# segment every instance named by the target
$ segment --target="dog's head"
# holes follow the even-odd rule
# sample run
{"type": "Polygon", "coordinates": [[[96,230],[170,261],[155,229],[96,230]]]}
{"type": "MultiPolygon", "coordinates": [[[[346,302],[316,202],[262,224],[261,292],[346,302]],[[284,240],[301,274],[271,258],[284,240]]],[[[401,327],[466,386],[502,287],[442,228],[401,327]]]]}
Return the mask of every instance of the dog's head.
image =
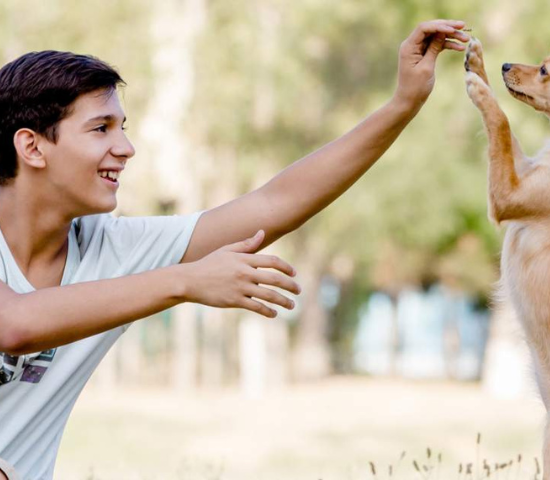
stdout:
{"type": "Polygon", "coordinates": [[[502,67],[502,73],[505,85],[512,96],[538,110],[550,115],[550,56],[539,65],[526,65],[505,63],[502,67]]]}

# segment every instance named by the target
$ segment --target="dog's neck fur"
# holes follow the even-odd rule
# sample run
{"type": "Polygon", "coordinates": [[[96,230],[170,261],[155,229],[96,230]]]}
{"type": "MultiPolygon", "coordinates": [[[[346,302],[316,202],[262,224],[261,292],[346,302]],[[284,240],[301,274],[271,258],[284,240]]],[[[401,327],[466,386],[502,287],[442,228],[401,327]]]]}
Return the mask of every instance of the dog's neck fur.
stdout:
{"type": "Polygon", "coordinates": [[[546,164],[550,165],[550,139],[545,142],[542,148],[538,151],[534,157],[530,158],[530,163],[534,165],[537,164],[546,164]]]}

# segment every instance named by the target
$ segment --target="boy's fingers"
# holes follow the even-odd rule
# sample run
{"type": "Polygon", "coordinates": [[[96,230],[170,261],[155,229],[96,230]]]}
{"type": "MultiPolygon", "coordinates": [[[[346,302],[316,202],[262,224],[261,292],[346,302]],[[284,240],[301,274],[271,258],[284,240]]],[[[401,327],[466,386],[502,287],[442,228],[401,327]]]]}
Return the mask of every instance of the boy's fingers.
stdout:
{"type": "Polygon", "coordinates": [[[409,37],[408,40],[415,44],[422,44],[428,36],[438,33],[452,34],[455,30],[464,28],[465,23],[461,21],[447,20],[434,20],[421,23],[415,28],[409,37]]]}
{"type": "Polygon", "coordinates": [[[437,33],[437,34],[433,36],[429,44],[426,52],[424,58],[429,62],[434,62],[439,54],[443,49],[445,41],[445,35],[441,33],[437,33]]]}
{"type": "Polygon", "coordinates": [[[442,48],[448,50],[463,51],[466,49],[466,45],[459,43],[447,40],[442,48]]]}
{"type": "Polygon", "coordinates": [[[251,297],[271,303],[289,309],[294,309],[294,301],[286,297],[278,292],[274,290],[258,286],[251,286],[247,292],[247,296],[251,297]]]}
{"type": "Polygon", "coordinates": [[[461,42],[468,42],[471,40],[471,36],[468,34],[460,30],[456,30],[452,33],[446,35],[447,39],[453,39],[457,40],[461,42]]]}
{"type": "Polygon", "coordinates": [[[259,314],[265,316],[269,318],[273,318],[277,316],[277,312],[276,311],[257,301],[250,298],[244,298],[242,304],[241,308],[243,308],[259,314]]]}
{"type": "Polygon", "coordinates": [[[285,275],[283,275],[273,272],[261,270],[257,270],[256,277],[256,283],[258,284],[267,285],[283,289],[287,291],[297,295],[301,293],[301,288],[299,284],[289,278],[285,275]]]}
{"type": "Polygon", "coordinates": [[[430,37],[426,37],[426,41],[429,41],[424,57],[429,63],[434,64],[439,54],[446,49],[460,51],[464,51],[466,47],[458,42],[467,42],[470,37],[462,32],[454,29],[451,34],[447,34],[439,32],[434,34],[430,37]]]}
{"type": "Polygon", "coordinates": [[[249,265],[255,268],[272,268],[280,271],[290,276],[295,276],[296,273],[294,268],[289,264],[280,258],[276,256],[270,255],[265,255],[256,254],[252,255],[248,255],[247,261],[249,265]]]}

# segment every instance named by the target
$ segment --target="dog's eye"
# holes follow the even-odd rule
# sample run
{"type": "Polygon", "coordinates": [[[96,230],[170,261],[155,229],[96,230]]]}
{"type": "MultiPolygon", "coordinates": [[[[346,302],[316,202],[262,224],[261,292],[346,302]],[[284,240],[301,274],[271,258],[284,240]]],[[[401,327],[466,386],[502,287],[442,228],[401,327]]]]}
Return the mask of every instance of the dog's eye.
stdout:
{"type": "Polygon", "coordinates": [[[542,67],[541,65],[540,72],[542,76],[544,76],[548,75],[548,72],[544,64],[542,67]]]}

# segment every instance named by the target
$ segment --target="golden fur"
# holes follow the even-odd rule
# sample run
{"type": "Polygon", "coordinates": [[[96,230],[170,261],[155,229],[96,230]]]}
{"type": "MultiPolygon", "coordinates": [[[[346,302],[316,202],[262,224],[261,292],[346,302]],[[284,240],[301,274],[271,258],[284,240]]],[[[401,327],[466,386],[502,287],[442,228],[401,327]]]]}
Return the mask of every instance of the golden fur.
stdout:
{"type": "MultiPolygon", "coordinates": [[[[533,159],[526,156],[511,131],[508,119],[500,107],[490,87],[484,67],[481,43],[476,39],[472,39],[466,53],[466,82],[468,95],[482,114],[489,140],[489,215],[496,223],[507,222],[507,229],[504,241],[501,260],[501,294],[511,301],[524,329],[527,343],[533,359],[538,386],[548,414],[543,450],[544,466],[543,480],[550,480],[550,145],[545,146],[533,159]]],[[[550,117],[550,56],[539,65],[504,64],[502,71],[504,83],[512,96],[550,117]]]]}

